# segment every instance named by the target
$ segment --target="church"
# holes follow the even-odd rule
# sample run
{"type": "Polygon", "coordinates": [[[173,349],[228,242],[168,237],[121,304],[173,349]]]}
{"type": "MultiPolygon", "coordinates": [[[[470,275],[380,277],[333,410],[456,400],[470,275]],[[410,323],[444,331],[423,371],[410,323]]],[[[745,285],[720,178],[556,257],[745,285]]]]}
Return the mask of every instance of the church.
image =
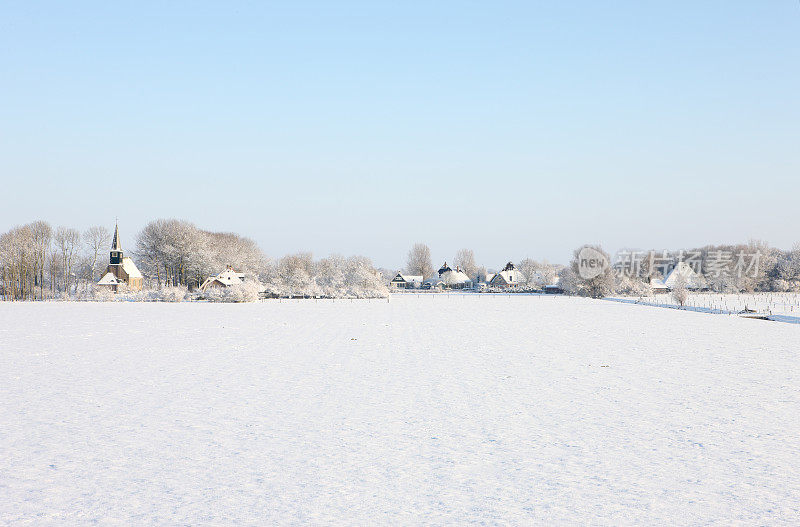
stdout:
{"type": "Polygon", "coordinates": [[[115,225],[115,230],[110,253],[109,265],[105,273],[98,283],[99,286],[107,287],[112,291],[117,292],[120,286],[126,286],[129,291],[140,291],[143,286],[143,276],[130,257],[124,257],[119,236],[118,225],[115,225]]]}

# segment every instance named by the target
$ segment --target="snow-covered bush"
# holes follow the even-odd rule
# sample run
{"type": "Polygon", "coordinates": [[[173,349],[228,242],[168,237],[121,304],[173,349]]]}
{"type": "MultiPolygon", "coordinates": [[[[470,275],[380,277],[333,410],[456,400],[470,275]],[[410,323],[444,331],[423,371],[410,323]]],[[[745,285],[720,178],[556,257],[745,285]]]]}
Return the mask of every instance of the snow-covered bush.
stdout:
{"type": "Polygon", "coordinates": [[[150,301],[177,302],[182,302],[187,297],[188,291],[186,287],[182,286],[176,286],[172,287],[165,287],[157,290],[153,290],[149,292],[150,301]]]}
{"type": "Polygon", "coordinates": [[[228,287],[223,287],[208,289],[202,296],[212,302],[235,303],[250,302],[256,302],[259,298],[259,294],[262,288],[260,283],[253,281],[247,281],[228,287]]]}
{"type": "Polygon", "coordinates": [[[651,296],[653,292],[650,284],[639,278],[624,275],[616,277],[616,284],[615,288],[617,294],[628,296],[651,296]]]}

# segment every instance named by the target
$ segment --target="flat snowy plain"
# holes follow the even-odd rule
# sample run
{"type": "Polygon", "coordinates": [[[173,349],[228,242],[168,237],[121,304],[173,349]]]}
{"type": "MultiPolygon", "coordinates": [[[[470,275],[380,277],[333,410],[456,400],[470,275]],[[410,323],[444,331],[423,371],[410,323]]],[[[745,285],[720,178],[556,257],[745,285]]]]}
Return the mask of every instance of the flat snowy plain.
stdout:
{"type": "Polygon", "coordinates": [[[253,304],[0,303],[0,525],[118,525],[417,524],[798,525],[800,514],[800,326],[578,298],[474,295],[407,295],[381,301],[270,301],[253,304]]]}

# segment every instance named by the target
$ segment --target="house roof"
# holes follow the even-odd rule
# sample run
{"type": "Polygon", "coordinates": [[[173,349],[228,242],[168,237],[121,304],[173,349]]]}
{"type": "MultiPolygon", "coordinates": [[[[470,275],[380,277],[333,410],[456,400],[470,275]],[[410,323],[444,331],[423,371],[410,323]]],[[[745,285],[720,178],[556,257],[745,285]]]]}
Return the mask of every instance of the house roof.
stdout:
{"type": "Polygon", "coordinates": [[[698,274],[692,269],[692,267],[685,262],[681,261],[670,272],[663,281],[664,285],[669,288],[674,288],[679,276],[683,276],[686,280],[687,287],[692,288],[700,287],[699,278],[698,274]]]}
{"type": "Polygon", "coordinates": [[[464,272],[457,270],[448,270],[441,275],[442,281],[447,285],[453,285],[466,283],[472,280],[464,272]]]}
{"type": "Polygon", "coordinates": [[[423,275],[409,275],[401,273],[397,273],[393,281],[397,280],[399,278],[406,282],[423,282],[423,275]]]}
{"type": "Polygon", "coordinates": [[[131,258],[125,256],[122,260],[122,265],[123,269],[129,278],[142,278],[142,275],[131,258]]]}
{"type": "Polygon", "coordinates": [[[108,272],[96,283],[99,285],[118,285],[121,283],[112,272],[108,272]]]}
{"type": "Polygon", "coordinates": [[[512,264],[512,270],[504,270],[496,274],[492,279],[490,283],[497,283],[504,282],[507,284],[517,284],[521,282],[524,277],[522,273],[515,269],[512,264]]]}

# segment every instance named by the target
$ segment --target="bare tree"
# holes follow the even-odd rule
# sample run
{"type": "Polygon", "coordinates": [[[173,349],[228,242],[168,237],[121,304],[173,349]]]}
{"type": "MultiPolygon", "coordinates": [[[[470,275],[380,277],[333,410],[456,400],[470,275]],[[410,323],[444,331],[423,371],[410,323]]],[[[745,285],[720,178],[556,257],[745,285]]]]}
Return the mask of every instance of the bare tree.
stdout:
{"type": "MultiPolygon", "coordinates": [[[[614,292],[615,286],[615,277],[610,262],[610,256],[598,245],[584,245],[574,251],[574,255],[571,264],[572,270],[577,280],[577,291],[579,295],[595,298],[601,298],[614,292]],[[593,256],[590,269],[586,268],[587,259],[580,254],[587,249],[593,256]]],[[[566,277],[571,280],[571,276],[562,274],[562,280],[566,277]]]]}
{"type": "Polygon", "coordinates": [[[411,249],[408,254],[407,260],[406,271],[412,275],[420,275],[424,278],[428,278],[432,276],[434,272],[430,250],[428,246],[422,243],[416,243],[411,249]]]}
{"type": "Polygon", "coordinates": [[[34,285],[38,285],[40,290],[40,299],[44,297],[44,281],[47,256],[51,246],[52,240],[52,228],[46,221],[35,221],[30,226],[31,232],[34,269],[34,285]]]}
{"type": "Polygon", "coordinates": [[[459,268],[473,280],[478,269],[476,264],[473,250],[464,248],[459,250],[456,254],[454,261],[454,265],[459,268]]]}
{"type": "Polygon", "coordinates": [[[58,255],[59,255],[63,273],[63,282],[64,292],[69,293],[71,277],[74,273],[74,268],[80,241],[80,233],[75,229],[63,227],[59,227],[56,231],[54,237],[54,241],[58,255]]]}
{"type": "Polygon", "coordinates": [[[678,274],[678,277],[673,287],[672,292],[672,296],[677,303],[682,307],[683,307],[688,299],[689,292],[688,290],[686,277],[682,274],[678,274]]]}
{"type": "Polygon", "coordinates": [[[96,277],[97,264],[102,251],[110,245],[111,239],[111,235],[108,229],[102,226],[94,226],[87,229],[83,234],[83,242],[87,252],[87,262],[88,272],[87,281],[95,281],[96,277]]]}

